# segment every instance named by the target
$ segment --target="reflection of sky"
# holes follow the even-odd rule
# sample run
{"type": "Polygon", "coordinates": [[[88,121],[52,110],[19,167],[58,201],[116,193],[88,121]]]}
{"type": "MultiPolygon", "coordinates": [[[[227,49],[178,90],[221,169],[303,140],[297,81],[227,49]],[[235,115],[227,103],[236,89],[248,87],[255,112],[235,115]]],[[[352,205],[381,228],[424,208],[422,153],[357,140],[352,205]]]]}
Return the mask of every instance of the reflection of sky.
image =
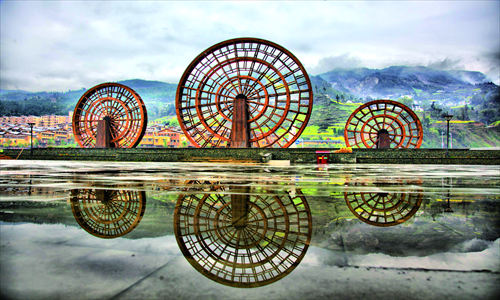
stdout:
{"type": "MultiPolygon", "coordinates": [[[[225,165],[194,163],[146,163],[112,162],[8,161],[1,164],[0,187],[29,187],[27,180],[33,179],[33,186],[58,193],[27,195],[11,195],[3,191],[0,201],[39,201],[56,200],[74,188],[102,188],[146,190],[149,197],[182,194],[189,185],[180,183],[188,180],[211,181],[236,185],[251,185],[253,195],[269,195],[290,192],[292,196],[300,189],[313,204],[332,200],[335,192],[354,191],[361,192],[402,191],[424,193],[425,197],[444,199],[450,190],[453,200],[480,201],[499,194],[500,175],[497,166],[457,166],[415,165],[411,166],[349,165],[330,165],[323,171],[318,171],[316,165],[280,166],[241,164],[225,165]],[[408,186],[401,182],[412,182],[408,186]],[[376,185],[377,181],[385,184],[376,185]],[[359,186],[352,182],[364,184],[359,186]]],[[[113,239],[99,239],[76,227],[61,225],[45,225],[24,223],[15,225],[0,222],[1,229],[0,234],[2,246],[8,241],[13,241],[9,247],[25,247],[27,242],[34,252],[44,247],[50,247],[51,251],[59,253],[72,249],[81,255],[86,256],[85,248],[100,249],[109,256],[121,251],[147,253],[152,261],[158,259],[163,264],[181,255],[174,236],[165,236],[158,238],[129,239],[125,237],[113,239]]],[[[399,268],[419,268],[465,270],[486,269],[499,272],[499,241],[491,242],[473,239],[443,253],[424,256],[395,257],[380,253],[357,254],[347,253],[348,265],[399,268]]],[[[337,252],[317,247],[311,247],[301,263],[310,266],[341,265],[345,258],[337,252]]],[[[464,220],[457,205],[455,215],[439,215],[439,220],[445,220],[444,224],[455,224],[459,228],[464,220]]],[[[347,245],[362,241],[364,237],[358,238],[356,228],[350,226],[348,231],[342,231],[347,245]],[[354,237],[349,239],[349,233],[354,237]]],[[[416,226],[421,229],[426,228],[419,218],[423,210],[403,226],[416,226]]],[[[361,223],[359,230],[369,236],[374,232],[372,228],[365,231],[366,225],[361,223]]],[[[404,238],[401,228],[393,232],[404,238]]],[[[412,252],[411,255],[420,255],[424,253],[412,252]]],[[[115,261],[121,261],[121,256],[116,256],[115,261]]],[[[355,216],[348,216],[347,221],[352,220],[355,216]]],[[[17,212],[15,208],[4,210],[17,212]]],[[[214,193],[204,190],[199,193],[214,193]]],[[[338,196],[343,203],[343,194],[338,196]]],[[[437,236],[445,234],[436,231],[437,236]]]]}
{"type": "Polygon", "coordinates": [[[2,242],[7,241],[28,241],[35,244],[38,243],[59,245],[62,244],[72,246],[85,246],[92,245],[92,247],[106,249],[121,249],[129,251],[137,251],[157,253],[172,255],[180,255],[175,238],[175,236],[165,236],[158,238],[126,239],[127,238],[105,239],[98,238],[89,234],[81,228],[59,224],[53,225],[24,223],[16,224],[0,222],[1,229],[0,234],[2,242]]]}
{"type": "MultiPolygon", "coordinates": [[[[13,242],[30,242],[31,253],[37,253],[36,249],[37,245],[41,248],[51,245],[54,252],[63,255],[67,248],[59,249],[59,245],[69,246],[78,251],[83,247],[90,247],[105,250],[120,250],[130,252],[151,254],[159,257],[163,260],[170,260],[181,255],[174,236],[165,236],[157,238],[127,239],[128,238],[103,239],[97,238],[78,228],[72,226],[20,223],[21,224],[0,223],[1,229],[0,234],[2,246],[8,242],[19,246],[24,245],[13,242]]],[[[494,242],[481,240],[476,238],[462,243],[456,246],[449,252],[420,257],[416,256],[399,257],[378,253],[359,255],[346,254],[347,259],[350,266],[400,268],[413,268],[455,270],[483,270],[500,271],[500,238],[494,242]],[[478,248],[484,250],[475,252],[478,248]]],[[[335,265],[344,258],[342,253],[331,251],[317,247],[310,247],[301,264],[310,267],[319,267],[329,265],[335,265]]],[[[58,255],[52,257],[57,259],[58,255]]]]}
{"type": "MultiPolygon", "coordinates": [[[[416,256],[399,257],[378,253],[374,253],[362,255],[356,255],[346,254],[348,262],[350,266],[374,267],[410,269],[416,269],[420,268],[434,270],[459,270],[463,271],[472,270],[488,270],[496,272],[500,271],[500,238],[493,242],[474,239],[464,242],[462,245],[449,252],[420,257],[416,256]],[[487,243],[489,247],[484,250],[477,252],[470,252],[470,245],[476,243],[487,243]]],[[[336,252],[336,254],[324,249],[316,247],[311,247],[301,263],[303,266],[318,266],[333,265],[336,261],[343,261],[343,255],[336,252]]]]}
{"type": "MultiPolygon", "coordinates": [[[[489,242],[489,247],[483,251],[477,252],[467,252],[463,253],[457,252],[449,252],[420,257],[416,256],[402,257],[397,257],[376,253],[364,255],[354,255],[349,257],[349,263],[353,265],[362,266],[380,267],[401,268],[417,268],[432,269],[455,270],[483,270],[500,271],[500,246],[500,238],[493,242],[489,242]]],[[[472,240],[463,244],[476,242],[472,240]]]]}

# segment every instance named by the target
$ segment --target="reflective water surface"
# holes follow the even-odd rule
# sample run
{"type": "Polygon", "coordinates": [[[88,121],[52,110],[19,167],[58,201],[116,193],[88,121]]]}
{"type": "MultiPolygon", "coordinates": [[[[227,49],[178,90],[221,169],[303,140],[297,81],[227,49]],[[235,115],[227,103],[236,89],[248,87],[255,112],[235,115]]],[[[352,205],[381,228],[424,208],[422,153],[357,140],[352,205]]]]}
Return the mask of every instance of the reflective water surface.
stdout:
{"type": "Polygon", "coordinates": [[[324,297],[349,298],[361,297],[384,298],[403,297],[412,299],[473,298],[495,298],[499,293],[500,253],[500,172],[498,166],[372,165],[303,165],[164,163],[135,163],[28,161],[2,161],[0,180],[1,291],[3,297],[15,299],[34,298],[108,299],[117,298],[143,299],[271,298],[302,299],[324,297]]]}

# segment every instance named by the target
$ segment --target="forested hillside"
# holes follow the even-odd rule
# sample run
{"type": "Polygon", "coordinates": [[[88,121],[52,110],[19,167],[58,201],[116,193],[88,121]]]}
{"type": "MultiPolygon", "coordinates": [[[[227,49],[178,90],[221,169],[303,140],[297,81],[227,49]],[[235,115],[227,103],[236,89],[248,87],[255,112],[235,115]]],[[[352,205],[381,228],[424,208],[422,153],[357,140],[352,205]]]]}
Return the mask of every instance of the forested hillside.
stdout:
{"type": "Polygon", "coordinates": [[[458,102],[473,94],[476,84],[480,84],[487,81],[485,75],[479,72],[465,71],[449,71],[439,70],[423,67],[392,66],[384,69],[372,69],[364,68],[346,69],[338,68],[320,75],[325,80],[334,88],[338,90],[352,93],[357,97],[395,98],[408,95],[418,101],[423,100],[430,100],[437,99],[458,102]]]}
{"type": "MultiPolygon", "coordinates": [[[[442,114],[449,113],[454,115],[451,128],[455,147],[477,147],[500,146],[500,88],[493,83],[487,82],[473,84],[463,80],[476,81],[485,80],[483,73],[463,71],[440,71],[422,67],[392,67],[380,70],[362,68],[348,70],[338,69],[316,76],[310,76],[314,94],[314,106],[308,126],[300,138],[315,140],[329,139],[342,143],[345,122],[353,111],[362,103],[381,98],[397,100],[415,110],[419,116],[424,127],[424,138],[423,147],[441,147],[441,141],[444,128],[442,114]],[[396,93],[382,97],[378,93],[396,93]]],[[[0,107],[1,115],[44,115],[51,114],[64,115],[73,110],[79,98],[85,93],[86,89],[63,92],[43,92],[31,93],[23,91],[10,91],[2,90],[0,94],[0,107]]],[[[177,85],[163,82],[134,79],[119,82],[135,90],[145,102],[149,120],[161,119],[163,123],[175,124],[175,97],[177,85]]]]}
{"type": "MultiPolygon", "coordinates": [[[[1,115],[7,116],[26,115],[31,115],[38,116],[50,114],[63,115],[67,115],[69,111],[73,111],[80,97],[85,93],[86,89],[85,88],[76,91],[58,92],[44,92],[30,93],[22,91],[10,91],[2,90],[2,94],[0,94],[0,107],[1,115]]],[[[151,81],[136,79],[117,82],[134,89],[139,94],[146,104],[148,115],[151,120],[170,115],[175,115],[175,108],[174,101],[177,85],[158,81],[151,81]]]]}
{"type": "MultiPolygon", "coordinates": [[[[362,103],[344,103],[334,100],[327,94],[319,93],[315,95],[313,111],[307,129],[301,137],[306,140],[333,140],[336,144],[344,142],[344,138],[343,133],[346,121],[352,113],[362,103]]],[[[455,115],[450,124],[451,142],[454,148],[500,147],[500,123],[495,126],[487,126],[480,122],[474,121],[474,119],[462,120],[460,115],[455,115]]],[[[424,111],[422,112],[416,112],[422,124],[424,132],[422,145],[421,148],[441,148],[446,141],[446,123],[441,115],[442,111],[438,113],[430,111],[424,111]]],[[[409,99],[398,99],[403,103],[409,99]]]]}

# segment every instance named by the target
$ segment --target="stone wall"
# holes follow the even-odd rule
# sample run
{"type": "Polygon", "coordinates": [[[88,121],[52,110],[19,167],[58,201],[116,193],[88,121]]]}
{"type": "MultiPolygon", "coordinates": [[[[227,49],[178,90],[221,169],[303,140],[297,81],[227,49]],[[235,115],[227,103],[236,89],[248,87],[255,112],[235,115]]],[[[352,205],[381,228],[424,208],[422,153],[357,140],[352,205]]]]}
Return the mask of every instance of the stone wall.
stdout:
{"type": "MultiPolygon", "coordinates": [[[[266,162],[270,159],[275,160],[288,160],[292,163],[316,163],[316,150],[331,151],[329,155],[329,163],[370,163],[393,164],[467,164],[490,165],[500,165],[500,150],[483,150],[449,149],[449,158],[446,158],[446,150],[440,149],[354,149],[352,153],[336,154],[332,152],[338,149],[298,148],[279,149],[253,148],[248,149],[214,148],[144,148],[122,149],[99,149],[93,148],[89,149],[77,148],[39,148],[33,150],[33,157],[28,149],[24,150],[18,159],[55,160],[78,160],[101,161],[132,161],[179,162],[266,162]]],[[[4,157],[15,159],[19,154],[21,150],[13,149],[5,149],[2,153],[4,157]]]]}
{"type": "Polygon", "coordinates": [[[356,159],[356,163],[370,163],[393,164],[466,164],[489,165],[500,165],[500,150],[480,150],[458,149],[450,149],[448,159],[446,156],[446,150],[440,149],[355,149],[356,159]]]}

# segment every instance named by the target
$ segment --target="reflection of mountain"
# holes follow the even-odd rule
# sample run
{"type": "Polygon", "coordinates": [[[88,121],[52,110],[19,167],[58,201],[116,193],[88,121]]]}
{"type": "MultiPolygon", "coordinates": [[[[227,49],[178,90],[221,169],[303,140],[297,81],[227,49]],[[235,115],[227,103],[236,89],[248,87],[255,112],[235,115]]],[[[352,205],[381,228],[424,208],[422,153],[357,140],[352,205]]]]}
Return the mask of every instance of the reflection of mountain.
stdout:
{"type": "Polygon", "coordinates": [[[126,235],[135,229],[140,222],[144,214],[146,205],[146,193],[142,191],[110,190],[75,189],[71,191],[71,208],[76,220],[81,227],[90,234],[100,238],[114,238],[126,235]]]}
{"type": "Polygon", "coordinates": [[[266,285],[279,280],[288,275],[300,262],[308,249],[312,232],[312,220],[308,202],[299,190],[295,195],[248,195],[249,187],[240,187],[239,190],[230,189],[233,194],[221,194],[215,191],[211,194],[198,194],[194,193],[179,197],[174,214],[174,228],[179,247],[187,259],[194,268],[208,278],[222,284],[235,287],[248,288],[266,285]]]}

